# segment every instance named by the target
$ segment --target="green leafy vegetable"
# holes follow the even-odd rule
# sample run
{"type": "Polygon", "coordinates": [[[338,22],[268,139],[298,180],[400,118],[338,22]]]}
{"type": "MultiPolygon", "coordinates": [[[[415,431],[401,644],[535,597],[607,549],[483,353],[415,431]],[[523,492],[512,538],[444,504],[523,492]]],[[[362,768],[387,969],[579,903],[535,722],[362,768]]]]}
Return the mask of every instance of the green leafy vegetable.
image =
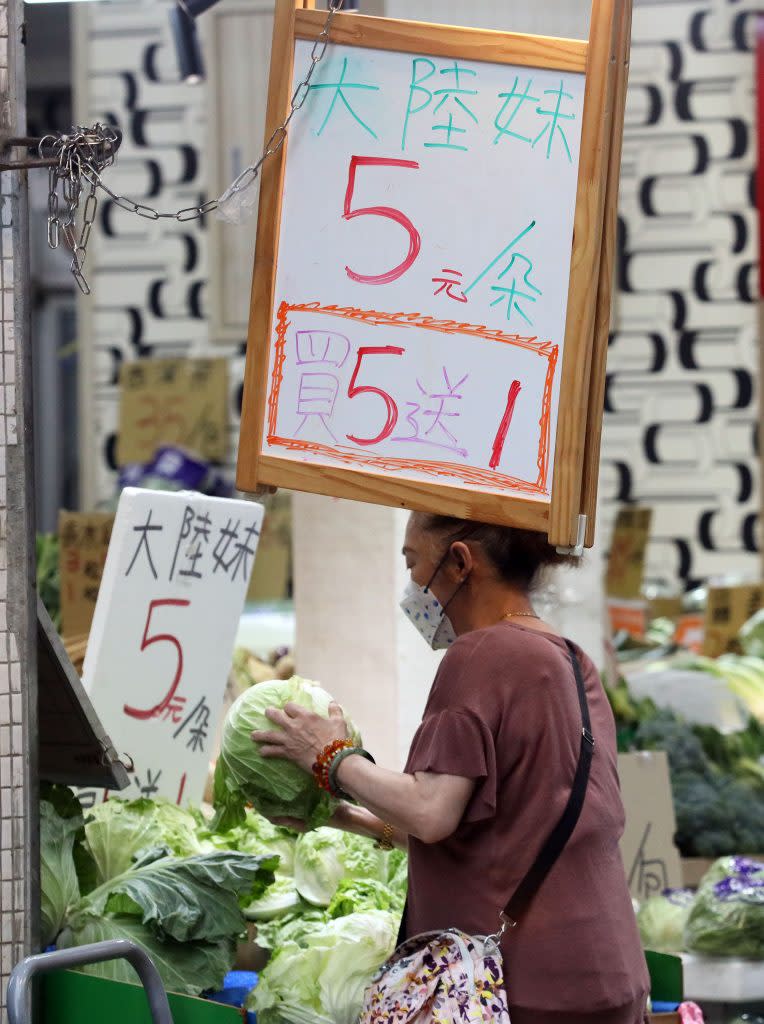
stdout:
{"type": "Polygon", "coordinates": [[[58,536],[54,534],[38,534],[36,538],[36,568],[37,590],[55,628],[60,629],[61,621],[59,542],[58,536]]]}
{"type": "Polygon", "coordinates": [[[271,920],[292,911],[300,905],[301,901],[292,877],[277,875],[274,882],[263,895],[257,899],[247,903],[244,908],[245,917],[249,920],[258,922],[271,920]]]}
{"type": "Polygon", "coordinates": [[[53,806],[45,801],[41,801],[40,808],[41,922],[43,946],[47,947],[61,931],[71,907],[75,906],[80,898],[80,891],[73,854],[74,844],[82,825],[81,819],[60,817],[53,806]]]}
{"type": "Polygon", "coordinates": [[[252,853],[259,855],[279,855],[278,875],[292,875],[294,868],[296,834],[273,824],[255,811],[247,810],[244,822],[226,832],[220,833],[209,830],[202,831],[201,836],[217,848],[235,849],[241,852],[252,853]]]}
{"type": "Polygon", "coordinates": [[[190,856],[204,851],[197,834],[197,823],[193,815],[168,802],[138,799],[132,801],[110,800],[95,806],[89,814],[85,827],[86,843],[95,863],[97,884],[124,874],[131,866],[136,855],[148,848],[162,846],[177,856],[190,856]]]}
{"type": "Polygon", "coordinates": [[[637,915],[638,926],[644,947],[655,952],[676,953],[683,949],[683,931],[696,895],[688,889],[677,890],[667,890],[662,894],[647,899],[641,906],[637,915]]]}
{"type": "Polygon", "coordinates": [[[387,855],[376,847],[372,840],[331,828],[324,827],[300,836],[295,847],[295,879],[297,890],[304,899],[312,904],[325,907],[329,905],[341,881],[347,879],[375,880],[385,882],[387,878],[387,855]]]}
{"type": "Polygon", "coordinates": [[[708,888],[728,877],[745,876],[764,876],[764,864],[752,858],[734,855],[718,858],[703,877],[699,888],[708,888]]]}
{"type": "Polygon", "coordinates": [[[373,910],[331,920],[311,932],[300,946],[297,942],[287,942],[279,948],[260,976],[260,982],[251,994],[248,1005],[257,1013],[259,1024],[355,1024],[362,1008],[364,993],[374,975],[394,950],[397,928],[396,916],[384,911],[373,910]]]}
{"type": "MultiPolygon", "coordinates": [[[[172,850],[201,848],[201,843],[187,827],[195,818],[165,803],[108,801],[83,827],[81,814],[71,815],[71,805],[56,799],[64,814],[59,814],[53,803],[43,802],[42,899],[48,938],[64,948],[107,938],[128,937],[142,945],[154,959],[168,989],[192,995],[220,985],[233,962],[235,941],[247,927],[239,907],[260,899],[273,880],[278,858],[224,849],[178,856],[172,850]],[[87,877],[87,885],[77,884],[77,864],[85,866],[78,878],[87,877]],[[56,854],[51,847],[57,838],[62,840],[56,854]]],[[[90,973],[121,980],[127,968],[114,961],[92,969],[90,973]]]]}
{"type": "MultiPolygon", "coordinates": [[[[126,939],[138,944],[148,953],[157,968],[168,991],[195,996],[205,991],[219,989],[234,960],[236,944],[230,939],[214,942],[181,943],[159,938],[134,917],[122,916],[95,917],[83,914],[75,926],[66,928],[56,943],[60,949],[115,939],[126,939]]],[[[86,974],[130,984],[135,984],[135,972],[126,961],[117,960],[80,968],[86,974]]]]}
{"type": "MultiPolygon", "coordinates": [[[[216,811],[214,827],[219,830],[228,830],[245,822],[245,804],[250,803],[267,818],[292,817],[305,821],[312,828],[328,822],[335,804],[328,795],[318,788],[312,776],[284,759],[264,759],[250,736],[253,731],[274,730],[275,726],[264,716],[268,707],[281,708],[290,701],[328,718],[331,696],[315,683],[294,676],[288,680],[271,680],[252,687],[240,696],[229,711],[224,724],[220,755],[216,766],[213,797],[216,811]]],[[[353,740],[360,745],[360,738],[354,731],[353,740]]]]}
{"type": "Polygon", "coordinates": [[[701,886],[687,921],[684,938],[686,948],[690,951],[712,956],[733,957],[756,960],[764,959],[764,865],[733,857],[732,862],[715,865],[701,886]],[[731,870],[732,873],[719,878],[720,870],[731,870]]]}
{"type": "Polygon", "coordinates": [[[238,934],[244,930],[239,905],[240,900],[248,903],[260,897],[272,880],[277,858],[265,859],[234,851],[223,851],[186,858],[167,857],[162,850],[150,850],[122,875],[106,882],[87,897],[85,912],[92,914],[136,914],[159,935],[183,942],[201,939],[213,941],[238,934]]]}
{"type": "Polygon", "coordinates": [[[329,918],[326,910],[320,910],[308,904],[301,902],[298,907],[284,915],[266,922],[257,922],[257,945],[264,949],[274,949],[279,948],[287,943],[294,943],[304,946],[308,936],[326,923],[329,918]]]}
{"type": "Polygon", "coordinates": [[[395,913],[400,917],[403,909],[403,902],[400,896],[382,882],[371,879],[346,879],[340,883],[328,907],[328,916],[332,919],[356,913],[361,913],[371,910],[383,910],[395,913]]]}

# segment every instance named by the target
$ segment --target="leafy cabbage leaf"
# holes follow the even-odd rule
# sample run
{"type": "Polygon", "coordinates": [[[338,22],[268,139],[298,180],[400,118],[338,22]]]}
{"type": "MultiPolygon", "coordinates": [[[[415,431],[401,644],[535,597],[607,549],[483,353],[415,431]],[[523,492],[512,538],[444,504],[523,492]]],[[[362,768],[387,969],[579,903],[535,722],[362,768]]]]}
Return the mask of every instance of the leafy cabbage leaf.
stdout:
{"type": "MultiPolygon", "coordinates": [[[[328,718],[332,697],[314,682],[295,676],[288,680],[271,680],[252,687],[241,695],[230,708],[223,727],[220,755],[216,765],[213,796],[216,813],[214,828],[223,831],[243,824],[246,820],[245,807],[248,802],[267,818],[292,817],[304,821],[312,828],[327,823],[335,805],[331,798],[317,786],[312,776],[285,759],[264,759],[250,736],[253,731],[271,731],[278,728],[264,716],[268,708],[282,708],[291,701],[328,718]]],[[[360,745],[360,736],[353,730],[353,741],[360,745]]]]}
{"type": "Polygon", "coordinates": [[[275,858],[267,860],[235,851],[223,851],[181,859],[162,856],[162,849],[149,851],[123,875],[106,883],[86,898],[84,907],[88,913],[132,914],[138,916],[160,936],[183,942],[202,939],[214,941],[243,931],[240,901],[248,904],[261,896],[274,877],[275,858]]]}
{"type": "Polygon", "coordinates": [[[397,933],[397,922],[394,915],[379,909],[330,920],[311,931],[302,944],[292,941],[280,946],[261,974],[259,983],[249,997],[248,1007],[256,1012],[260,1024],[355,1024],[362,1008],[364,993],[376,973],[394,950],[397,933]]]}
{"type": "Polygon", "coordinates": [[[327,827],[323,827],[299,836],[295,850],[295,884],[300,895],[311,904],[325,907],[329,905],[341,881],[345,879],[373,880],[385,882],[388,875],[387,854],[376,847],[371,839],[327,827]]]}
{"type": "MultiPolygon", "coordinates": [[[[41,868],[42,900],[47,937],[56,936],[57,945],[66,948],[107,938],[130,938],[145,948],[156,964],[168,990],[192,994],[219,986],[233,963],[236,940],[247,928],[240,907],[259,899],[274,880],[278,856],[265,856],[225,849],[182,856],[173,855],[169,847],[197,849],[199,842],[193,835],[189,838],[185,813],[167,813],[167,805],[138,800],[128,804],[109,800],[109,813],[100,809],[83,830],[79,807],[74,815],[56,793],[56,803],[41,802],[43,852],[41,868]],[[77,849],[88,859],[89,891],[77,890],[77,849]]],[[[119,980],[134,980],[130,968],[115,961],[95,967],[90,973],[119,980]]]]}
{"type": "Polygon", "coordinates": [[[256,944],[263,949],[273,950],[289,943],[295,943],[300,946],[304,946],[309,935],[325,924],[329,916],[325,910],[316,908],[301,902],[298,907],[282,916],[271,920],[258,922],[257,929],[256,944]]]}
{"type": "Polygon", "coordinates": [[[248,809],[243,823],[226,832],[220,833],[209,831],[203,832],[202,836],[215,847],[221,849],[232,849],[261,856],[279,855],[279,864],[277,870],[277,875],[292,875],[294,870],[294,853],[297,835],[286,829],[275,825],[263,816],[252,810],[248,809]]]}
{"type": "Polygon", "coordinates": [[[331,919],[346,916],[355,913],[360,913],[370,910],[380,910],[389,911],[400,916],[403,909],[403,900],[400,895],[382,882],[372,879],[346,879],[340,883],[328,907],[328,915],[331,919]]]}
{"type": "MultiPolygon", "coordinates": [[[[147,952],[156,966],[168,991],[195,996],[205,991],[221,989],[226,975],[231,968],[235,955],[235,943],[230,939],[211,942],[182,943],[159,938],[136,918],[127,916],[97,917],[82,914],[75,926],[66,928],[60,936],[57,944],[60,949],[115,939],[126,939],[138,944],[147,952]]],[[[83,972],[94,976],[135,985],[135,971],[125,960],[116,960],[80,968],[83,972]]]]}
{"type": "Polygon", "coordinates": [[[41,895],[41,922],[43,946],[45,947],[54,942],[65,922],[69,911],[80,900],[80,891],[73,854],[74,844],[83,825],[81,817],[64,818],[59,816],[51,804],[43,800],[40,804],[40,873],[41,895]]]}
{"type": "Polygon", "coordinates": [[[163,846],[176,856],[183,857],[202,853],[204,849],[197,834],[198,826],[193,815],[168,802],[142,798],[131,801],[112,799],[96,806],[89,812],[85,827],[86,845],[95,863],[97,885],[122,875],[130,869],[135,857],[145,849],[163,846]]]}
{"type": "Polygon", "coordinates": [[[637,915],[638,926],[644,947],[655,952],[678,953],[683,949],[683,931],[696,895],[688,889],[667,890],[662,894],[647,899],[641,906],[637,915]]]}
{"type": "Polygon", "coordinates": [[[297,908],[301,903],[293,878],[277,875],[273,884],[269,886],[265,893],[257,899],[250,902],[244,907],[244,913],[246,918],[251,921],[268,921],[281,916],[297,908]]]}

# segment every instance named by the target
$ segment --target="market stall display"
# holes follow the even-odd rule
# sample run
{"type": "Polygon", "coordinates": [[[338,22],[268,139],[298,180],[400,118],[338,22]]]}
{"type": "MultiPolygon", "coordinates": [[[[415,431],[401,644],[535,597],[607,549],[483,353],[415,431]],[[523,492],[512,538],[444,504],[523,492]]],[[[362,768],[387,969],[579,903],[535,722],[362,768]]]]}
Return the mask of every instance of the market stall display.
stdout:
{"type": "MultiPolygon", "coordinates": [[[[372,841],[326,828],[299,837],[248,810],[244,823],[229,831],[218,831],[201,811],[185,811],[163,800],[109,801],[93,808],[84,819],[78,803],[66,789],[52,787],[43,793],[41,871],[44,942],[64,948],[107,938],[129,937],[151,954],[169,991],[196,996],[218,990],[235,962],[237,941],[247,932],[247,920],[255,921],[254,941],[270,958],[249,1001],[262,1013],[261,1020],[293,1024],[293,1020],[352,1021],[369,979],[394,948],[406,891],[406,859],[404,853],[378,850],[372,841]]],[[[99,977],[128,981],[129,970],[117,961],[86,969],[99,977]]]]}
{"type": "MultiPolygon", "coordinates": [[[[273,881],[279,857],[216,848],[199,837],[193,816],[169,804],[142,800],[126,803],[116,800],[97,806],[84,821],[79,804],[69,791],[58,788],[43,793],[41,831],[41,889],[45,942],[64,948],[115,938],[129,938],[144,948],[158,968],[166,987],[173,992],[195,994],[220,987],[234,960],[236,940],[246,927],[241,908],[261,896],[273,881]]],[[[102,977],[130,981],[130,968],[117,961],[86,969],[102,977]]]]}

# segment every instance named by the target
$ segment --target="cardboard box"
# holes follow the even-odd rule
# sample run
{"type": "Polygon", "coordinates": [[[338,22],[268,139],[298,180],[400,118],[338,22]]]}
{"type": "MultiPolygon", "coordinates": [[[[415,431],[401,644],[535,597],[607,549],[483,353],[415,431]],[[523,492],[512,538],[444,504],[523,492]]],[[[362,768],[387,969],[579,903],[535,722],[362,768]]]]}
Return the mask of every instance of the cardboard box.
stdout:
{"type": "Polygon", "coordinates": [[[620,509],[616,518],[606,572],[605,587],[607,596],[629,600],[640,599],[643,580],[646,551],[649,539],[652,519],[652,509],[633,506],[627,506],[620,509]]]}
{"type": "Polygon", "coordinates": [[[281,602],[288,599],[290,595],[292,572],[292,505],[290,492],[281,491],[264,499],[265,516],[248,594],[248,601],[256,603],[281,602]]]}
{"type": "MultiPolygon", "coordinates": [[[[701,858],[682,858],[681,862],[682,876],[682,883],[685,888],[695,888],[701,883],[702,879],[709,869],[715,863],[715,859],[701,858]]],[[[764,863],[764,854],[744,854],[750,859],[764,863]]]]}
{"type": "Polygon", "coordinates": [[[622,796],[626,814],[626,826],[621,846],[630,892],[635,899],[643,900],[666,889],[679,887],[682,882],[682,872],[679,854],[674,844],[676,827],[666,752],[655,751],[619,755],[618,764],[622,796]]]}
{"type": "Polygon", "coordinates": [[[81,513],[61,510],[59,514],[58,529],[60,543],[59,560],[61,583],[61,631],[63,638],[83,640],[89,635],[115,516],[110,513],[81,513]]]}
{"type": "Polygon", "coordinates": [[[682,880],[682,886],[688,888],[697,888],[706,873],[714,862],[712,859],[700,858],[681,858],[682,880]]]}

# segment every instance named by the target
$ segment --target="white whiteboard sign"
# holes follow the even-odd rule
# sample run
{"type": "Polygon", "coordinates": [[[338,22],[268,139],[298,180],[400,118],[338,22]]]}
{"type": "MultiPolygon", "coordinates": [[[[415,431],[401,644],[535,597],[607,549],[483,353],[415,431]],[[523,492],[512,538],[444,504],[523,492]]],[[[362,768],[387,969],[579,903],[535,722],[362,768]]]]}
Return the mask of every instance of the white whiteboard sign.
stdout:
{"type": "MultiPolygon", "coordinates": [[[[330,46],[290,131],[285,175],[262,453],[280,458],[349,467],[516,496],[549,500],[567,306],[585,79],[583,74],[336,45],[330,46]]],[[[310,62],[311,42],[295,41],[294,88],[310,62]]]]}
{"type": "Polygon", "coordinates": [[[257,548],[263,517],[263,506],[250,502],[207,497],[194,493],[167,493],[127,488],[120,499],[95,612],[83,672],[83,683],[105,728],[132,774],[132,786],[120,796],[162,796],[178,804],[201,801],[207,777],[211,742],[218,723],[236,635],[257,548]]]}

